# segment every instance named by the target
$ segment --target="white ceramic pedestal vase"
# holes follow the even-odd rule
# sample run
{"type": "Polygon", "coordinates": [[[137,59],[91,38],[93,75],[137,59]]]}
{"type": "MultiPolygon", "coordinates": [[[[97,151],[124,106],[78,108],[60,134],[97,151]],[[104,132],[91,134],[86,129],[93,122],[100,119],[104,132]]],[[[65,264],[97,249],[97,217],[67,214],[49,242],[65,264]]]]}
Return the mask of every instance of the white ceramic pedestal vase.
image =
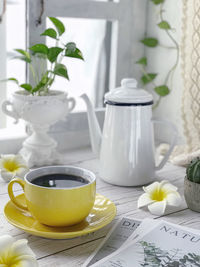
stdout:
{"type": "Polygon", "coordinates": [[[31,125],[32,133],[28,138],[24,141],[23,146],[19,153],[22,155],[27,162],[29,167],[63,163],[61,161],[61,157],[56,148],[58,143],[52,138],[48,134],[49,127],[54,124],[58,121],[64,119],[70,111],[74,108],[75,104],[75,98],[67,98],[67,94],[61,91],[54,91],[52,90],[48,96],[35,96],[29,95],[22,91],[18,91],[13,94],[11,101],[7,101],[3,102],[2,107],[3,112],[9,116],[15,119],[17,124],[19,119],[23,119],[31,125]]]}

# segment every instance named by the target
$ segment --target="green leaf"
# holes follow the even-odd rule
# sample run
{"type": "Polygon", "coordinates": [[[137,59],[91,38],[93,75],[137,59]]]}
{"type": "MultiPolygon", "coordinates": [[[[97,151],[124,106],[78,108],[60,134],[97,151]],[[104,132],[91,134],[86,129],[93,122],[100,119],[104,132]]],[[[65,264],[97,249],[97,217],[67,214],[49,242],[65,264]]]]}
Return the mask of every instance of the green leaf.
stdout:
{"type": "Polygon", "coordinates": [[[26,51],[22,49],[16,49],[14,50],[23,56],[15,57],[16,59],[20,59],[29,63],[31,62],[31,58],[30,54],[26,51]]]}
{"type": "Polygon", "coordinates": [[[155,79],[157,75],[156,73],[148,73],[144,75],[141,77],[141,79],[144,85],[149,83],[155,79]]]}
{"type": "Polygon", "coordinates": [[[29,63],[31,62],[29,59],[23,56],[17,56],[12,58],[13,59],[18,59],[26,62],[29,63]]]}
{"type": "Polygon", "coordinates": [[[84,60],[82,53],[77,47],[76,49],[76,44],[72,42],[71,42],[67,44],[66,47],[65,52],[65,56],[69,57],[76,58],[84,60]]]}
{"type": "Polygon", "coordinates": [[[32,91],[32,86],[29,84],[28,84],[24,83],[26,84],[22,84],[19,86],[26,90],[30,92],[32,91]]]}
{"type": "Polygon", "coordinates": [[[50,29],[46,29],[41,35],[42,36],[48,36],[54,39],[57,39],[57,35],[56,31],[52,28],[48,28],[50,29]]]}
{"type": "Polygon", "coordinates": [[[37,44],[33,46],[29,48],[29,49],[35,53],[39,53],[47,55],[49,50],[47,46],[44,44],[37,44]]]}
{"type": "Polygon", "coordinates": [[[28,58],[30,58],[30,54],[26,51],[22,49],[13,49],[22,55],[28,58]]]}
{"type": "Polygon", "coordinates": [[[75,52],[76,48],[76,44],[74,42],[70,42],[66,44],[65,47],[70,51],[75,52]]]}
{"type": "Polygon", "coordinates": [[[61,36],[65,31],[65,27],[61,21],[54,17],[49,17],[49,18],[56,28],[58,32],[59,35],[61,36]]]}
{"type": "Polygon", "coordinates": [[[166,21],[162,21],[158,24],[159,28],[166,30],[172,29],[171,28],[170,24],[166,21]]]}
{"type": "Polygon", "coordinates": [[[48,77],[49,71],[46,71],[44,75],[42,76],[40,82],[42,83],[40,84],[46,85],[48,82],[50,78],[48,77]]]}
{"type": "Polygon", "coordinates": [[[143,57],[139,59],[136,63],[136,64],[140,64],[146,66],[147,66],[147,58],[145,57],[143,57]]]}
{"type": "Polygon", "coordinates": [[[158,5],[159,4],[164,3],[165,0],[151,0],[154,4],[158,5]]]}
{"type": "Polygon", "coordinates": [[[48,70],[49,71],[46,71],[44,75],[41,78],[41,79],[36,86],[32,89],[31,93],[33,93],[33,94],[39,91],[44,91],[45,86],[46,88],[52,84],[54,80],[54,78],[52,78],[48,77],[49,72],[50,73],[54,73],[53,72],[48,70]]]}
{"type": "Polygon", "coordinates": [[[141,41],[145,46],[152,47],[156,47],[158,44],[158,40],[155,38],[145,38],[142,40],[141,41]]]}
{"type": "Polygon", "coordinates": [[[19,84],[18,80],[16,78],[10,77],[12,78],[9,78],[5,80],[2,81],[11,81],[17,83],[15,84],[19,84]]]}
{"type": "Polygon", "coordinates": [[[55,68],[54,69],[54,74],[65,78],[69,80],[69,78],[66,67],[64,66],[66,65],[60,64],[56,64],[55,68]]]}
{"type": "Polygon", "coordinates": [[[50,79],[52,78],[48,78],[48,86],[51,86],[54,81],[54,78],[50,79]]]}
{"type": "Polygon", "coordinates": [[[47,56],[49,60],[51,63],[55,62],[58,56],[63,50],[62,48],[58,47],[52,47],[50,48],[49,49],[48,54],[47,56]]]}
{"type": "Polygon", "coordinates": [[[169,94],[170,92],[169,88],[165,85],[160,86],[154,88],[154,89],[157,94],[161,96],[165,96],[169,94]]]}
{"type": "Polygon", "coordinates": [[[37,92],[42,88],[44,87],[44,85],[41,81],[32,89],[32,93],[36,93],[37,92]]]}

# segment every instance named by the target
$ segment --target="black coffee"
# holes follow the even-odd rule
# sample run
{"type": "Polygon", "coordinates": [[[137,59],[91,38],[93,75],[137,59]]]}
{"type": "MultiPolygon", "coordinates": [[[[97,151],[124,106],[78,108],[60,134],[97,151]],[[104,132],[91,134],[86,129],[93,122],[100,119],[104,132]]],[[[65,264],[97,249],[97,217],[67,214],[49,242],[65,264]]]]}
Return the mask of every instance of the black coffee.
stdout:
{"type": "Polygon", "coordinates": [[[68,188],[79,187],[89,183],[88,180],[85,179],[79,176],[64,174],[49,174],[47,175],[41,176],[36,178],[32,180],[32,183],[39,186],[46,187],[64,188],[68,188]]]}

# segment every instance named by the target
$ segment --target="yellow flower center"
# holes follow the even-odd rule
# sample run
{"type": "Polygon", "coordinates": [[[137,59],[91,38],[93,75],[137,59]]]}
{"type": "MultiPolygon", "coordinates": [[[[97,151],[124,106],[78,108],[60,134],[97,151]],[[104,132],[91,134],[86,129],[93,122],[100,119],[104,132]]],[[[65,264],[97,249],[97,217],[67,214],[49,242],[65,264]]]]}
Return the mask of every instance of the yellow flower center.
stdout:
{"type": "Polygon", "coordinates": [[[21,265],[20,261],[16,258],[18,257],[13,255],[12,256],[8,254],[10,253],[8,252],[6,253],[5,254],[5,255],[0,256],[0,266],[7,267],[20,267],[21,265]]]}
{"type": "Polygon", "coordinates": [[[17,162],[12,160],[6,160],[3,164],[4,168],[8,171],[10,172],[14,172],[18,170],[19,168],[19,166],[17,162]]]}
{"type": "Polygon", "coordinates": [[[156,188],[152,193],[151,195],[151,199],[157,201],[162,201],[166,198],[167,194],[164,190],[156,188]]]}

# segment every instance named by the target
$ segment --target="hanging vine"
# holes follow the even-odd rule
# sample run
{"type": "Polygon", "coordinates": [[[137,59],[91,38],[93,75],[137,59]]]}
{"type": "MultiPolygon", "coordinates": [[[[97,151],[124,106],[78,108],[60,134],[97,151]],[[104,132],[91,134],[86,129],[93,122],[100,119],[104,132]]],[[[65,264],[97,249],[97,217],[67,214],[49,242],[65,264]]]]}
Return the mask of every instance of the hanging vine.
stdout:
{"type": "MultiPolygon", "coordinates": [[[[173,76],[179,62],[180,52],[179,46],[177,42],[173,36],[172,33],[173,28],[172,27],[166,19],[164,18],[163,13],[165,12],[164,5],[164,4],[166,0],[150,0],[153,4],[158,5],[159,5],[159,22],[157,25],[158,28],[165,31],[165,32],[172,42],[174,46],[166,48],[171,49],[173,48],[176,52],[174,65],[173,63],[172,67],[168,70],[164,79],[163,84],[159,85],[156,84],[155,79],[157,77],[158,73],[151,73],[147,71],[148,61],[147,57],[143,57],[139,59],[136,63],[141,65],[141,67],[142,75],[141,80],[144,86],[148,84],[152,84],[154,92],[158,95],[158,98],[155,103],[153,108],[156,108],[160,103],[161,99],[169,94],[172,89],[173,88],[169,88],[169,80],[173,81],[173,76]]],[[[160,44],[158,39],[157,38],[145,36],[145,38],[141,41],[146,47],[151,48],[155,48],[159,46],[160,44]]]]}
{"type": "Polygon", "coordinates": [[[42,17],[44,13],[44,0],[40,0],[40,13],[38,19],[36,21],[36,26],[43,24],[42,23],[42,17]]]}
{"type": "Polygon", "coordinates": [[[2,23],[4,14],[5,14],[6,10],[6,0],[3,0],[2,6],[3,4],[2,8],[2,12],[0,14],[0,23],[2,23]]]}

